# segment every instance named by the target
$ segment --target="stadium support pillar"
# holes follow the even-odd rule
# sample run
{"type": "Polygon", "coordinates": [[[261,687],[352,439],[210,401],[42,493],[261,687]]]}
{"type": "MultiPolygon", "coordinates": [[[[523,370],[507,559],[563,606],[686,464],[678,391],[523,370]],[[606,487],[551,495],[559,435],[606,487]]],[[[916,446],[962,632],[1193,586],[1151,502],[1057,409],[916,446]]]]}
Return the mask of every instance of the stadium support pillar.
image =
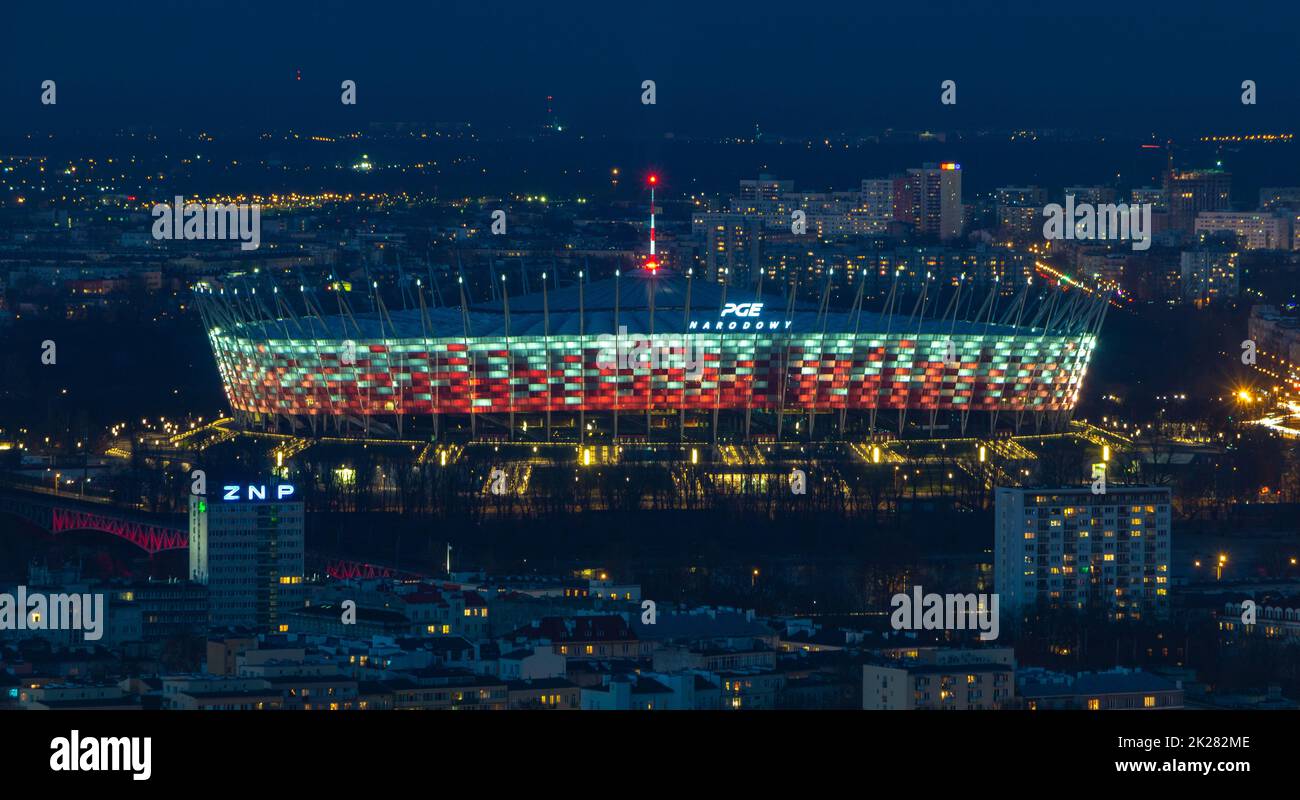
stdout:
{"type": "MultiPolygon", "coordinates": [[[[503,311],[505,324],[505,339],[508,362],[508,380],[507,384],[509,393],[508,430],[507,441],[513,441],[515,430],[515,414],[514,395],[515,391],[514,368],[514,359],[510,341],[511,327],[511,320],[508,295],[508,284],[504,272],[501,276],[502,282],[501,286],[503,311]]],[[[521,270],[523,265],[521,260],[521,270]]]]}
{"type": "MultiPolygon", "coordinates": [[[[652,352],[656,352],[654,343],[655,327],[654,321],[657,290],[656,272],[652,271],[647,287],[649,312],[649,335],[652,352]]],[[[645,423],[647,443],[651,440],[652,423],[651,416],[651,408],[654,391],[653,387],[655,370],[651,369],[648,384],[649,395],[646,401],[646,419],[645,423]]],[[[651,192],[652,220],[653,225],[653,186],[651,192]]],[[[653,227],[652,228],[652,262],[653,260],[653,227]]]]}
{"type": "Polygon", "coordinates": [[[623,343],[619,326],[620,318],[620,287],[621,269],[616,269],[614,279],[615,290],[613,324],[616,340],[615,377],[613,397],[613,442],[616,443],[618,439],[618,418],[621,372],[623,347],[623,343]]]}
{"type": "MultiPolygon", "coordinates": [[[[546,429],[545,433],[546,441],[549,445],[552,438],[552,393],[553,379],[551,363],[551,350],[548,294],[547,289],[547,272],[542,272],[543,326],[546,359],[545,363],[547,396],[546,401],[546,429]]],[[[554,272],[554,254],[552,260],[552,269],[554,272]]],[[[558,272],[555,279],[558,280],[558,272]]]]}

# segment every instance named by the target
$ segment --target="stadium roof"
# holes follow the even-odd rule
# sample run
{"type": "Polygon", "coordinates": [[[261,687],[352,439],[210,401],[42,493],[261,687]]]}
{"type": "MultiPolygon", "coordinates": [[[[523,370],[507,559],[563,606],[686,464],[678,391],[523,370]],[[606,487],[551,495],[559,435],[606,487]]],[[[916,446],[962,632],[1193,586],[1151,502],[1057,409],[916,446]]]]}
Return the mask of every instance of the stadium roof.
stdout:
{"type": "MultiPolygon", "coordinates": [[[[351,317],[331,312],[332,300],[316,296],[325,318],[302,318],[303,335],[308,338],[460,338],[466,335],[466,321],[470,337],[525,337],[544,336],[616,334],[620,326],[629,334],[723,333],[749,335],[775,330],[781,333],[854,333],[865,335],[890,332],[1008,335],[1042,331],[1022,325],[1018,331],[1011,325],[927,317],[920,323],[911,318],[911,308],[902,309],[892,317],[864,310],[859,316],[845,310],[819,315],[814,304],[798,300],[791,309],[786,297],[699,280],[688,281],[683,275],[662,272],[654,276],[640,272],[567,287],[508,298],[508,328],[505,302],[471,304],[465,316],[459,306],[426,309],[428,323],[423,323],[420,309],[387,309],[387,316],[374,309],[364,296],[350,297],[351,317]]],[[[274,324],[266,323],[271,338],[277,338],[274,324]]]]}

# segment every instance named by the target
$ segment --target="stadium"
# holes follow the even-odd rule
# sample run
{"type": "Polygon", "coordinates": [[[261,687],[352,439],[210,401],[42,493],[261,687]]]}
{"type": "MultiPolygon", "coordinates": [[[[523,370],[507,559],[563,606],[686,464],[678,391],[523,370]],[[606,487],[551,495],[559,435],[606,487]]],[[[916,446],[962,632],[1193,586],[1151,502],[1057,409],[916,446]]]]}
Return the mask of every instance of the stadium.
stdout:
{"type": "Polygon", "coordinates": [[[598,439],[626,441],[763,441],[866,438],[881,432],[929,435],[985,424],[989,433],[1063,428],[1070,421],[1105,313],[1107,299],[1085,290],[1027,284],[1010,297],[995,284],[980,292],[958,281],[905,300],[891,292],[883,311],[863,309],[861,282],[851,302],[832,309],[830,279],[818,300],[797,300],[793,294],[765,294],[760,286],[739,288],[652,267],[592,280],[581,272],[568,286],[542,275],[541,289],[510,297],[504,282],[489,302],[471,304],[459,279],[460,305],[437,304],[442,295],[418,279],[402,290],[401,308],[390,308],[373,285],[364,300],[346,291],[275,286],[266,275],[200,283],[194,291],[229,404],[242,427],[310,436],[327,434],[383,438],[429,434],[434,440],[576,442],[598,439]]]}

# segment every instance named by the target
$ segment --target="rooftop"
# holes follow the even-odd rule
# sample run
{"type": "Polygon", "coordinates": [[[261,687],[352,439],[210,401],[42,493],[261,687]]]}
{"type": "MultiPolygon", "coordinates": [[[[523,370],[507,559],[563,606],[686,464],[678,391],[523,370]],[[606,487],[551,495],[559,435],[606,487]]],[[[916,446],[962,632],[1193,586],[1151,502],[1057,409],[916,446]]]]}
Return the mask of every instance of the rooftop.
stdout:
{"type": "MultiPolygon", "coordinates": [[[[330,298],[313,297],[324,317],[304,316],[286,325],[246,323],[261,338],[309,337],[314,338],[464,338],[467,328],[471,337],[586,335],[616,334],[621,327],[629,334],[674,334],[717,331],[751,334],[774,330],[786,333],[904,332],[967,335],[1010,335],[1018,332],[1014,326],[927,317],[919,323],[911,318],[911,308],[901,309],[893,318],[863,310],[860,315],[832,310],[819,316],[816,305],[799,300],[792,304],[782,295],[719,284],[665,272],[652,276],[640,270],[625,275],[486,303],[470,304],[464,315],[459,305],[425,309],[386,307],[383,314],[368,296],[356,293],[348,298],[351,314],[325,312],[337,304],[330,298]]],[[[1025,326],[1018,333],[1042,332],[1025,326]]]]}

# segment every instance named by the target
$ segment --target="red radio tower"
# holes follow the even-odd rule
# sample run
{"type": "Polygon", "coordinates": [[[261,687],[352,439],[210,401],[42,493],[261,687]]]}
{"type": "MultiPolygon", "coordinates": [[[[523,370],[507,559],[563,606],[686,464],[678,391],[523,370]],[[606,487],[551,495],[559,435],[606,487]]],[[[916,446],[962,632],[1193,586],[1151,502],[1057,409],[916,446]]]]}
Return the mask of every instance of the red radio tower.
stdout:
{"type": "Polygon", "coordinates": [[[659,266],[656,260],[655,217],[654,193],[658,178],[656,174],[651,174],[648,178],[648,183],[650,187],[650,226],[649,259],[646,263],[646,268],[652,272],[656,272],[659,266]]]}

